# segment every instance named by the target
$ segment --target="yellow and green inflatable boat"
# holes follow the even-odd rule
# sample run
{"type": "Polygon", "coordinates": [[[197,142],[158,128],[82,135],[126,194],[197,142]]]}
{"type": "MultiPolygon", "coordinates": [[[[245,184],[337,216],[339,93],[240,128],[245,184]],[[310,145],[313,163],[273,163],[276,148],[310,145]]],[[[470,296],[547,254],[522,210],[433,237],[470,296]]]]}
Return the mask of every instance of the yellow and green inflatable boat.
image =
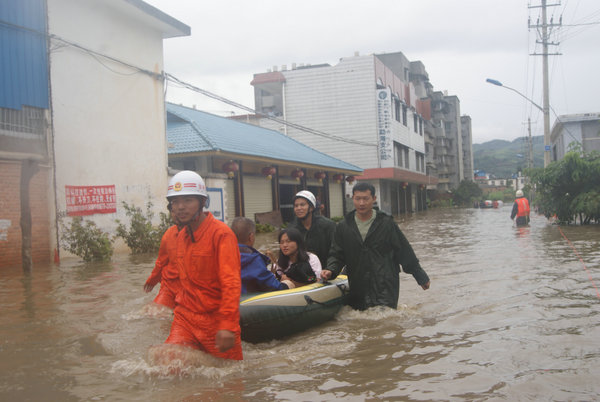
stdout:
{"type": "Polygon", "coordinates": [[[336,279],[323,283],[316,283],[292,289],[243,295],[240,304],[240,314],[241,336],[244,341],[255,343],[277,339],[297,333],[325,322],[333,318],[344,304],[349,289],[347,277],[340,274],[336,279]]]}

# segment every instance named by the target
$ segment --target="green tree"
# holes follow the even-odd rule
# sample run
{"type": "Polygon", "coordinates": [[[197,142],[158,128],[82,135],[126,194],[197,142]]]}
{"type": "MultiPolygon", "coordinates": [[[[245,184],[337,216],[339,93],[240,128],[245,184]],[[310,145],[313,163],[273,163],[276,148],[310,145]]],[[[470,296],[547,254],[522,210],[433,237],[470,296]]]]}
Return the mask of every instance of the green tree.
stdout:
{"type": "Polygon", "coordinates": [[[142,212],[141,208],[130,205],[125,202],[122,203],[127,215],[130,219],[130,224],[129,228],[119,220],[115,220],[118,224],[116,237],[122,237],[133,254],[138,254],[158,251],[161,239],[165,231],[172,225],[169,216],[164,213],[160,213],[161,223],[157,226],[153,226],[152,221],[154,215],[151,209],[153,204],[148,200],[145,213],[142,212]]]}
{"type": "Polygon", "coordinates": [[[453,204],[461,206],[472,206],[474,202],[480,198],[482,194],[482,190],[477,184],[470,180],[464,180],[459,183],[458,188],[453,191],[453,204]]]}
{"type": "Polygon", "coordinates": [[[600,154],[595,152],[581,156],[579,152],[568,152],[562,160],[552,163],[544,169],[533,169],[532,174],[532,180],[536,185],[536,204],[546,217],[556,216],[559,222],[564,223],[576,222],[578,218],[581,225],[600,221],[600,154]]]}
{"type": "Polygon", "coordinates": [[[82,217],[74,217],[69,227],[65,227],[61,236],[62,244],[61,248],[71,253],[80,257],[86,262],[95,261],[105,261],[110,260],[113,252],[112,241],[107,233],[98,228],[94,222],[90,220],[83,221],[82,217]]]}

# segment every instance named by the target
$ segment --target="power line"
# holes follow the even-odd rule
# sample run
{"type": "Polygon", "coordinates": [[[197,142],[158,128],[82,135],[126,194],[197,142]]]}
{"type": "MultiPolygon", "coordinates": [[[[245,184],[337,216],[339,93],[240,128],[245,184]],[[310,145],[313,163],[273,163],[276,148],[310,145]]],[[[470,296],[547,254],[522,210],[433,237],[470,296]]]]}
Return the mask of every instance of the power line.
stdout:
{"type": "Polygon", "coordinates": [[[372,147],[377,145],[377,143],[350,139],[330,134],[294,123],[288,121],[274,116],[259,112],[254,109],[186,82],[164,71],[160,74],[131,64],[119,59],[90,49],[54,34],[47,34],[24,26],[13,24],[7,21],[0,20],[0,24],[16,29],[30,32],[45,37],[52,39],[76,48],[90,55],[101,65],[114,73],[124,75],[130,75],[134,73],[127,74],[116,71],[108,66],[99,59],[99,57],[124,65],[135,70],[135,72],[146,74],[158,80],[165,79],[182,87],[235,107],[290,127],[322,137],[338,141],[372,147]]]}
{"type": "Polygon", "coordinates": [[[121,73],[109,67],[98,58],[100,57],[118,63],[133,69],[138,73],[146,74],[158,80],[166,80],[177,84],[182,87],[227,104],[276,122],[293,128],[329,139],[360,145],[372,147],[377,145],[376,143],[350,139],[330,134],[294,123],[288,121],[274,116],[259,112],[250,107],[243,105],[232,100],[208,91],[181,80],[173,75],[163,71],[161,74],[139,67],[116,58],[90,49],[54,34],[48,34],[20,25],[13,24],[7,21],[0,20],[0,24],[12,28],[29,32],[58,41],[78,49],[90,55],[100,64],[107,69],[116,74],[129,75],[134,73],[121,73]]]}

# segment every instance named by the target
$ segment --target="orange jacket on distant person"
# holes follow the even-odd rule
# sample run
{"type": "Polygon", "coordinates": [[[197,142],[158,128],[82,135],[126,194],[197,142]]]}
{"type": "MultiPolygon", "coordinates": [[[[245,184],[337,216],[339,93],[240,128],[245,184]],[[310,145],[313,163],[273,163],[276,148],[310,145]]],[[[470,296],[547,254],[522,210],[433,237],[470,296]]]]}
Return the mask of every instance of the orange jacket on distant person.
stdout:
{"type": "Polygon", "coordinates": [[[515,201],[518,205],[518,211],[516,216],[519,217],[529,216],[530,214],[530,208],[528,200],[524,197],[520,197],[515,200],[515,201]]]}

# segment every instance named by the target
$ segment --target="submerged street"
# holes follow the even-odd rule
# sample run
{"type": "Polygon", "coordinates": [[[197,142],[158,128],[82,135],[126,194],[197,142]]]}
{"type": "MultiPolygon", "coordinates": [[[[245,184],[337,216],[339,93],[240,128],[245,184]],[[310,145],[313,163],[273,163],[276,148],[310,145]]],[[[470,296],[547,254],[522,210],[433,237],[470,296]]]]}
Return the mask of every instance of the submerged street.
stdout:
{"type": "MultiPolygon", "coordinates": [[[[141,310],[155,297],[157,288],[148,295],[141,289],[154,264],[154,258],[116,255],[109,264],[84,264],[75,260],[63,260],[60,266],[35,266],[31,277],[23,277],[20,267],[3,271],[0,281],[0,300],[4,315],[0,329],[0,398],[4,400],[162,400],[299,400],[322,401],[340,399],[347,401],[378,400],[594,400],[600,398],[597,369],[600,365],[600,271],[600,226],[554,226],[542,216],[532,216],[531,227],[515,228],[509,218],[511,205],[498,209],[437,209],[399,217],[398,222],[431,279],[431,288],[424,292],[410,275],[401,274],[400,304],[398,310],[378,309],[356,312],[344,307],[334,321],[287,339],[258,344],[243,343],[244,362],[223,362],[198,355],[196,367],[184,369],[178,376],[148,362],[148,348],[164,341],[169,332],[170,316],[141,310]]],[[[276,249],[274,233],[259,236],[258,247],[276,249]]]]}

